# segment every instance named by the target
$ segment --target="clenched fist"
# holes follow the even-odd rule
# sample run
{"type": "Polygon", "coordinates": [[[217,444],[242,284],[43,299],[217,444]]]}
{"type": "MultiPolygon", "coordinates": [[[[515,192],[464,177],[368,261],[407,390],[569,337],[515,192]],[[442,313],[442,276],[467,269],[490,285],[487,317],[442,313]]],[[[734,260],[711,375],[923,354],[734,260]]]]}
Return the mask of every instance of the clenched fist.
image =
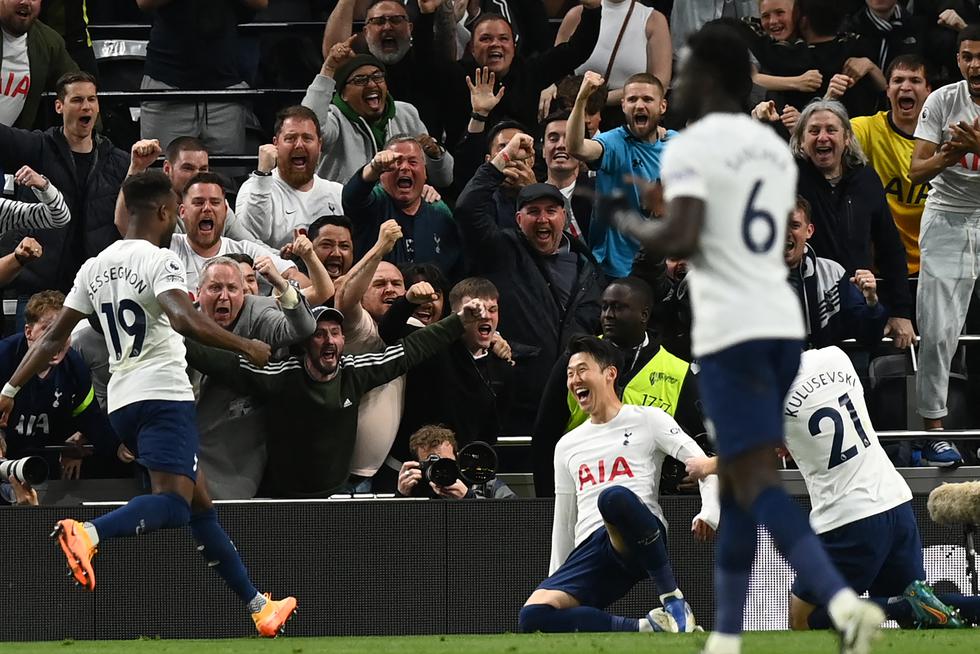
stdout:
{"type": "Polygon", "coordinates": [[[270,173],[277,165],[277,160],[278,154],[276,145],[270,144],[264,144],[259,147],[257,170],[262,173],[270,173]]]}

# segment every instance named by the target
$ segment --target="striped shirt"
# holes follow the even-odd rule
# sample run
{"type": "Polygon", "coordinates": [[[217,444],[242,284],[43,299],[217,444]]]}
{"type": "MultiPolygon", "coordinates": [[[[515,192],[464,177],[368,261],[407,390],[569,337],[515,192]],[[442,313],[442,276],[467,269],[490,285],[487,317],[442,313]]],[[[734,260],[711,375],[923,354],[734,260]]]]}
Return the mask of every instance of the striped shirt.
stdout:
{"type": "Polygon", "coordinates": [[[32,188],[33,193],[38,199],[38,203],[24,202],[0,198],[0,234],[17,229],[31,229],[60,228],[66,226],[72,217],[61,193],[53,184],[49,183],[46,189],[32,188]]]}

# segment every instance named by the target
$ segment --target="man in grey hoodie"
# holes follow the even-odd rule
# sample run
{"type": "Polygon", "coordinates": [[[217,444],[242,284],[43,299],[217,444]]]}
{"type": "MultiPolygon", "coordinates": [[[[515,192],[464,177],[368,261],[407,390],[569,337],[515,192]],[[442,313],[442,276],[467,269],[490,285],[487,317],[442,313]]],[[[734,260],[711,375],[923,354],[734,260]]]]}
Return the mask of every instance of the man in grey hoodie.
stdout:
{"type": "Polygon", "coordinates": [[[429,135],[414,105],[392,99],[387,90],[385,65],[371,55],[354,55],[351,46],[352,39],[334,44],[319,73],[308,88],[302,104],[316,113],[323,130],[323,149],[317,175],[343,184],[368,163],[390,138],[397,136],[419,137],[423,145],[429,182],[437,187],[446,187],[452,183],[453,157],[429,135]]]}

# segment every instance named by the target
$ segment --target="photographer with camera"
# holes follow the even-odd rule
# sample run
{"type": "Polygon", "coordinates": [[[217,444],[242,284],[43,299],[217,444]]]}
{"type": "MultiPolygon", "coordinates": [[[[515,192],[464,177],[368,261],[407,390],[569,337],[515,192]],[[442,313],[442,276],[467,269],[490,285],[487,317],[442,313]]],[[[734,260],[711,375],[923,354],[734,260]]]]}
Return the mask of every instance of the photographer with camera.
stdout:
{"type": "Polygon", "coordinates": [[[409,447],[416,460],[403,462],[398,476],[397,495],[449,499],[509,499],[518,497],[507,485],[495,477],[496,458],[491,447],[481,442],[472,443],[460,452],[453,431],[440,425],[426,425],[410,436],[409,447]],[[468,484],[464,477],[475,483],[468,484]]]}
{"type": "Polygon", "coordinates": [[[16,462],[7,462],[6,457],[6,440],[0,431],[0,480],[0,504],[30,505],[35,506],[39,504],[37,492],[28,481],[21,481],[16,474],[4,474],[10,463],[14,463],[16,468],[16,462]]]}
{"type": "MultiPolygon", "coordinates": [[[[70,348],[70,342],[50,360],[47,368],[24,385],[14,401],[6,431],[8,455],[13,459],[36,455],[44,458],[52,478],[69,480],[122,474],[114,455],[118,443],[105,414],[96,401],[90,371],[81,356],[70,348]],[[88,443],[93,444],[97,450],[85,447],[88,443]]],[[[42,337],[54,321],[64,302],[64,296],[61,292],[48,290],[33,294],[25,307],[25,331],[0,340],[0,375],[9,378],[26,355],[30,347],[42,337]]]]}

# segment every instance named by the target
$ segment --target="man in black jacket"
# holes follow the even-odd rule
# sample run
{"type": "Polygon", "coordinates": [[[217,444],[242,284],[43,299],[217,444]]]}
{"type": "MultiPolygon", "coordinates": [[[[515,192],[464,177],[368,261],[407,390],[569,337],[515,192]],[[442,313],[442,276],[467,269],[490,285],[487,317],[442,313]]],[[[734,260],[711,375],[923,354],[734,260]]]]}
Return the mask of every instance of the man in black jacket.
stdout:
{"type": "MultiPolygon", "coordinates": [[[[13,171],[25,164],[47,177],[62,193],[73,218],[66,228],[37,230],[31,233],[44,247],[44,254],[40,260],[26,267],[16,282],[17,293],[25,299],[35,292],[47,289],[68,291],[81,264],[121,237],[113,222],[115,202],[130,162],[128,154],[93,131],[100,112],[95,79],[84,71],[63,75],[58,81],[55,110],[64,117],[64,125],[43,131],[28,131],[0,125],[0,168],[13,171]]],[[[13,250],[26,233],[15,230],[0,237],[0,253],[7,254],[13,250]]],[[[17,199],[36,201],[28,188],[20,187],[17,199]]]]}
{"type": "Polygon", "coordinates": [[[563,231],[566,221],[563,195],[551,184],[534,184],[524,187],[518,196],[517,230],[503,230],[497,225],[492,195],[506,177],[507,162],[525,160],[533,154],[534,142],[530,135],[519,133],[488,162],[482,165],[460,196],[455,212],[474,273],[490,279],[500,291],[501,330],[507,337],[515,351],[516,373],[514,400],[509,421],[501,433],[528,434],[533,426],[541,391],[554,363],[572,335],[596,333],[599,322],[599,296],[606,281],[586,246],[563,231]]]}

